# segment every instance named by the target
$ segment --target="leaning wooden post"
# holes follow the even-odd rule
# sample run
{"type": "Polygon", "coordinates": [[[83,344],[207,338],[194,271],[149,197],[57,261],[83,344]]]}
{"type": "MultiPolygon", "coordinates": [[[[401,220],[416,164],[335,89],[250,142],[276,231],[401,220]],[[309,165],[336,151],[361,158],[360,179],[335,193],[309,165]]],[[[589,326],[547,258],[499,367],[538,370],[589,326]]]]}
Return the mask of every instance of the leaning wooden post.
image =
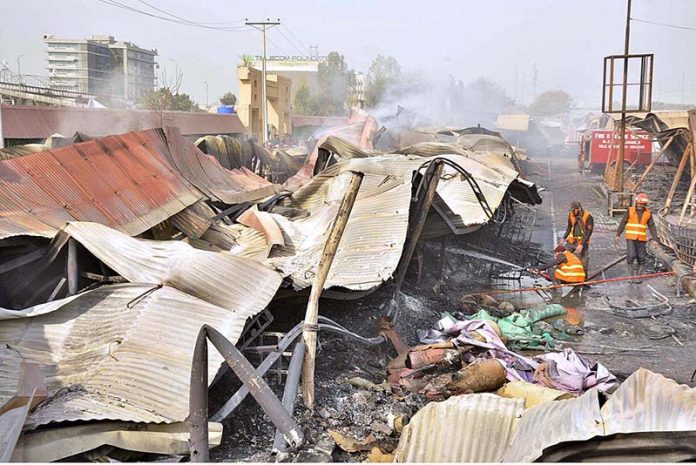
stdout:
{"type": "Polygon", "coordinates": [[[680,181],[685,167],[692,150],[692,144],[693,143],[689,142],[683,154],[672,184],[669,192],[666,198],[665,204],[662,210],[668,214],[670,210],[672,201],[676,191],[678,185],[680,181]]]}
{"type": "Polygon", "coordinates": [[[399,291],[403,282],[410,262],[419,240],[429,211],[431,207],[444,166],[443,162],[439,160],[435,160],[431,163],[437,164],[431,178],[425,180],[428,182],[427,189],[417,211],[410,229],[394,279],[394,288],[399,291]]]}
{"type": "Polygon", "coordinates": [[[659,154],[654,158],[636,183],[633,190],[634,193],[638,191],[638,189],[642,183],[651,171],[656,163],[662,156],[666,151],[672,143],[675,137],[673,134],[669,139],[665,145],[661,148],[659,154]]]}
{"type": "Polygon", "coordinates": [[[312,410],[314,406],[314,377],[318,324],[318,309],[319,299],[348,220],[364,176],[361,172],[352,172],[352,176],[323,250],[311,291],[304,321],[303,336],[306,346],[306,350],[303,367],[303,397],[305,406],[312,410]]]}

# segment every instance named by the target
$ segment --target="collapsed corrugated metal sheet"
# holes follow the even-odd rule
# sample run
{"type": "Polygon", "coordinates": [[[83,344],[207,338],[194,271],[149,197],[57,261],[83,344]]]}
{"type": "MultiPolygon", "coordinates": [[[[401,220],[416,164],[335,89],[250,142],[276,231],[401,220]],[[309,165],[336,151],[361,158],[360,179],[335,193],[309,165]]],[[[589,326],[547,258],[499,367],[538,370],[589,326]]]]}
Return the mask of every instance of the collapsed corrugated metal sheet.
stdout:
{"type": "Polygon", "coordinates": [[[202,195],[175,172],[162,155],[163,142],[159,131],[153,130],[109,137],[0,162],[0,239],[21,234],[51,237],[68,221],[95,221],[120,230],[130,235],[140,234],[199,200],[202,195]]]}
{"type": "Polygon", "coordinates": [[[602,434],[603,432],[598,393],[597,389],[591,389],[582,396],[572,399],[549,402],[537,405],[525,411],[517,426],[515,433],[506,447],[501,459],[506,462],[530,462],[539,457],[545,448],[557,443],[576,440],[583,441],[602,434]]]}
{"type": "Polygon", "coordinates": [[[545,449],[558,444],[623,433],[670,432],[696,431],[696,390],[641,368],[631,375],[613,394],[601,408],[597,390],[592,389],[578,398],[548,402],[517,412],[512,407],[492,409],[489,394],[470,394],[462,402],[467,408],[457,408],[457,403],[450,403],[453,398],[438,404],[432,403],[417,413],[402,434],[396,456],[397,461],[458,462],[496,461],[511,462],[532,462],[542,457],[545,449]],[[481,433],[479,425],[497,425],[498,430],[481,433]],[[454,444],[466,444],[471,446],[452,448],[454,444]]]}
{"type": "MultiPolygon", "coordinates": [[[[324,288],[338,286],[353,290],[366,290],[374,288],[391,277],[399,261],[407,233],[411,192],[410,180],[402,177],[374,173],[362,166],[365,175],[324,288]]],[[[256,230],[238,225],[217,230],[231,239],[231,254],[256,258],[291,279],[295,288],[299,289],[311,286],[329,232],[350,179],[349,167],[337,170],[332,166],[328,171],[319,175],[300,191],[297,199],[293,198],[289,206],[310,211],[310,216],[293,220],[278,214],[268,214],[279,227],[283,234],[285,245],[275,246],[267,256],[267,240],[264,234],[256,230]],[[305,190],[310,190],[315,194],[310,194],[305,190]]],[[[378,162],[370,163],[377,166],[378,162]]]]}
{"type": "Polygon", "coordinates": [[[513,432],[513,428],[524,408],[524,399],[506,399],[493,394],[481,393],[455,396],[443,402],[431,402],[418,412],[404,429],[395,454],[395,462],[495,462],[499,461],[513,432]]]}
{"type": "MultiPolygon", "coordinates": [[[[39,364],[48,390],[48,398],[30,413],[25,427],[30,429],[53,422],[106,419],[139,422],[171,423],[184,421],[188,415],[188,398],[192,353],[201,325],[208,324],[217,329],[233,342],[238,339],[247,317],[193,297],[170,287],[154,288],[149,284],[122,284],[102,287],[50,305],[52,311],[48,313],[39,306],[16,312],[20,316],[36,316],[1,321],[0,330],[0,404],[12,396],[18,382],[20,360],[39,364]]],[[[209,350],[209,379],[213,379],[223,358],[214,350],[209,350]]]]}
{"type": "Polygon", "coordinates": [[[166,138],[161,130],[149,130],[92,140],[67,147],[0,162],[0,239],[17,235],[30,235],[52,237],[67,221],[90,221],[106,225],[130,235],[137,235],[171,217],[202,198],[201,191],[211,199],[229,203],[259,200],[276,192],[278,188],[248,170],[224,170],[215,159],[204,154],[183,138],[177,129],[168,128],[166,138]]]}
{"type": "Polygon", "coordinates": [[[373,149],[372,141],[377,130],[377,120],[361,109],[353,108],[349,117],[346,125],[329,128],[315,135],[317,142],[308,159],[307,163],[295,174],[282,184],[284,188],[291,191],[295,191],[308,182],[312,177],[318,157],[318,149],[329,136],[345,139],[355,146],[365,149],[373,149]]]}
{"type": "Polygon", "coordinates": [[[256,261],[228,254],[198,250],[185,243],[177,241],[160,241],[137,239],[96,223],[77,223],[67,223],[62,232],[72,237],[108,266],[130,281],[138,283],[165,284],[211,303],[233,311],[238,317],[246,318],[257,313],[268,304],[281,284],[281,277],[275,272],[256,261]]]}
{"type": "MultiPolygon", "coordinates": [[[[188,423],[160,424],[142,424],[122,422],[111,422],[101,421],[82,425],[31,431],[21,436],[12,455],[12,462],[52,462],[92,450],[105,445],[121,449],[138,451],[155,454],[188,454],[190,433],[188,423]]],[[[216,446],[221,443],[223,430],[222,423],[209,422],[209,446],[216,446]]]]}
{"type": "MultiPolygon", "coordinates": [[[[398,264],[407,233],[413,173],[425,162],[422,156],[408,155],[383,155],[364,158],[354,158],[334,164],[313,178],[304,186],[282,201],[282,206],[309,212],[309,217],[292,219],[276,214],[270,214],[283,232],[286,246],[273,247],[266,259],[267,243],[262,233],[236,225],[230,228],[220,227],[203,235],[233,253],[258,259],[291,278],[295,288],[304,288],[310,285],[331,225],[346,188],[351,170],[366,174],[325,287],[339,286],[354,290],[368,290],[390,278],[398,264]],[[219,236],[229,236],[228,240],[220,240],[219,236]]],[[[447,218],[451,228],[458,232],[467,232],[486,223],[489,219],[468,183],[452,167],[445,167],[445,175],[438,186],[434,207],[447,218]]],[[[463,167],[473,175],[492,209],[500,204],[511,182],[517,178],[517,172],[504,163],[490,163],[500,157],[493,155],[484,157],[490,162],[484,162],[473,153],[458,149],[458,154],[442,155],[463,167]]]]}
{"type": "Polygon", "coordinates": [[[183,138],[178,128],[168,126],[165,130],[167,150],[164,152],[172,166],[176,168],[183,177],[211,199],[216,200],[229,204],[233,204],[251,201],[255,201],[274,194],[280,191],[280,186],[272,184],[244,167],[239,169],[227,170],[213,157],[203,153],[194,145],[183,138]]]}

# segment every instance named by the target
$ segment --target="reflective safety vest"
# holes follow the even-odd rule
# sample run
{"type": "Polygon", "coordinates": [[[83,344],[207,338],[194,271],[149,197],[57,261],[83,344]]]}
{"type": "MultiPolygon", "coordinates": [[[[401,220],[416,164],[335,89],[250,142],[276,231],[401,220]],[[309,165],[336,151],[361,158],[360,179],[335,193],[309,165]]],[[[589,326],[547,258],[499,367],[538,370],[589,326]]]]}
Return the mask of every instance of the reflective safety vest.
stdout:
{"type": "MultiPolygon", "coordinates": [[[[582,220],[583,226],[580,227],[581,232],[579,236],[574,235],[575,231],[576,222],[577,220],[573,212],[569,212],[569,220],[571,223],[571,227],[569,235],[566,239],[568,243],[573,244],[577,242],[585,243],[583,239],[586,228],[587,222],[590,215],[588,211],[584,211],[582,216],[582,220]]],[[[589,243],[589,239],[587,242],[589,243]]]]}
{"type": "Polygon", "coordinates": [[[639,220],[637,211],[635,207],[630,207],[629,209],[628,220],[625,229],[625,238],[628,240],[648,241],[647,235],[648,223],[651,217],[651,212],[647,207],[644,212],[641,219],[639,220]]]}
{"type": "Polygon", "coordinates": [[[558,280],[567,283],[580,283],[585,281],[586,275],[584,266],[581,260],[570,251],[565,251],[564,254],[567,260],[566,262],[558,265],[554,274],[558,280]]]}

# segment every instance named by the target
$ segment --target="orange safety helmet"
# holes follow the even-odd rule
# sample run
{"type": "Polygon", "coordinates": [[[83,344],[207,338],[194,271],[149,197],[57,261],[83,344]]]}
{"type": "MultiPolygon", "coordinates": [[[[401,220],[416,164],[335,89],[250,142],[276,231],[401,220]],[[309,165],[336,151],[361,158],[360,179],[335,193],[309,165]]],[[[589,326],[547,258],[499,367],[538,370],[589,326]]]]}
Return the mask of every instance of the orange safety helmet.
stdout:
{"type": "Polygon", "coordinates": [[[636,195],[635,199],[635,203],[638,204],[645,204],[649,203],[649,199],[646,193],[640,193],[636,195]]]}

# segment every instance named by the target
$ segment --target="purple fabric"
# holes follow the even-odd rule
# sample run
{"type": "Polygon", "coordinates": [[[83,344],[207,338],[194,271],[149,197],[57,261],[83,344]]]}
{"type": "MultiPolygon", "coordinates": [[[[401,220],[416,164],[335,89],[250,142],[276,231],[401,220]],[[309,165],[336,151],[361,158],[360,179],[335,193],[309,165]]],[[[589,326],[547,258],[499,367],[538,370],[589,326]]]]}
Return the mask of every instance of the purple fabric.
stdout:
{"type": "Polygon", "coordinates": [[[610,373],[608,369],[599,363],[590,363],[568,347],[561,352],[547,353],[534,358],[538,361],[547,363],[548,377],[544,376],[540,381],[549,387],[573,393],[580,394],[591,388],[595,387],[602,392],[612,392],[619,384],[615,376],[610,373]]]}

